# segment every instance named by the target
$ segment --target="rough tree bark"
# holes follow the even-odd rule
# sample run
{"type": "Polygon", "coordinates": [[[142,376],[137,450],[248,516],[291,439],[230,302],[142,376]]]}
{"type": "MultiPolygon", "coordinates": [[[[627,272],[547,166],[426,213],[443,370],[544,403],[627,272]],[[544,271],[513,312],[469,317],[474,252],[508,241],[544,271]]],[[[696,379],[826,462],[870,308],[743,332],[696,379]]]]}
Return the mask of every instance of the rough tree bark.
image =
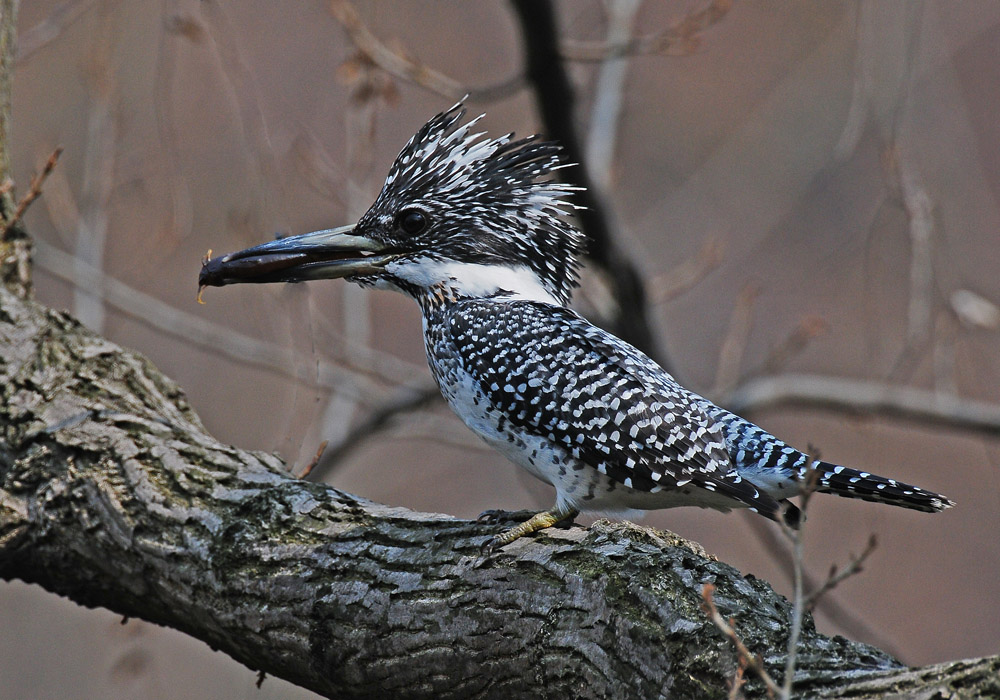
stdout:
{"type": "MultiPolygon", "coordinates": [[[[79,602],[180,629],[248,665],[333,697],[488,698],[723,697],[735,666],[735,652],[700,610],[702,583],[714,583],[718,607],[777,676],[783,664],[790,605],[763,582],[746,577],[674,535],[626,524],[605,523],[522,539],[489,559],[478,552],[492,528],[440,515],[422,514],[372,503],[327,486],[295,480],[274,457],[221,444],[206,433],[180,390],[145,359],[89,332],[72,319],[0,287],[0,578],[30,581],[79,602]]],[[[872,646],[819,635],[809,621],[799,649],[797,695],[871,697],[996,697],[999,658],[908,670],[872,646]]]]}

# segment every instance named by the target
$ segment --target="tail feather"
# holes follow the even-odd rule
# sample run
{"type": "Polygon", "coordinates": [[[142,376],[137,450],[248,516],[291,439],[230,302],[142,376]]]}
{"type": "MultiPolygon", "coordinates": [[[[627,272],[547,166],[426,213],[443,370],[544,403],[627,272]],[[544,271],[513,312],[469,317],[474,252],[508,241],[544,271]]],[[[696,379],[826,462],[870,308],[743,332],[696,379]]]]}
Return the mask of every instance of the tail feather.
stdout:
{"type": "Polygon", "coordinates": [[[818,472],[817,492],[830,493],[849,498],[855,498],[898,506],[924,512],[938,512],[953,506],[953,502],[945,496],[902,482],[873,474],[825,462],[819,462],[814,464],[818,472]]]}

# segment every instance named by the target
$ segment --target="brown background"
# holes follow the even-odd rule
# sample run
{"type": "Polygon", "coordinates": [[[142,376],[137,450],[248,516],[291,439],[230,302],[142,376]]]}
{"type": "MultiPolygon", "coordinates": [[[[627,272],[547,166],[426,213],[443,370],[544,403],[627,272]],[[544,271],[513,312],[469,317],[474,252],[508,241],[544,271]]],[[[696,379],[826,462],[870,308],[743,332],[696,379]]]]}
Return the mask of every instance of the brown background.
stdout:
{"type": "MultiPolygon", "coordinates": [[[[26,220],[38,240],[36,291],[42,301],[71,311],[118,343],[140,350],[183,386],[211,431],[223,440],[307,462],[321,439],[336,441],[372,408],[401,395],[400,384],[427,385],[418,312],[403,296],[363,292],[342,283],[208,290],[205,307],[194,304],[198,263],[209,247],[220,253],[286,234],[347,223],[370,203],[393,156],[416,128],[453,100],[365,69],[326,2],[71,1],[37,0],[20,7],[21,49],[14,85],[14,166],[21,189],[57,144],[66,152],[26,220]],[[358,100],[365,84],[376,97],[358,100]]],[[[1000,304],[1000,4],[983,2],[740,2],[683,56],[641,55],[628,61],[619,118],[595,129],[615,141],[614,158],[604,175],[625,246],[657,290],[668,272],[717,240],[722,260],[692,291],[651,307],[659,339],[680,379],[702,393],[717,388],[722,347],[737,348],[736,380],[746,380],[803,323],[824,329],[777,371],[895,382],[999,403],[1000,335],[988,312],[977,326],[960,320],[951,299],[961,289],[1000,304]],[[931,257],[925,286],[911,285],[914,190],[926,194],[931,257]],[[741,342],[739,310],[751,313],[741,342]],[[757,290],[751,306],[739,301],[747,288],[757,290]]],[[[946,492],[960,507],[936,517],[828,497],[814,500],[806,532],[807,564],[819,578],[877,534],[880,544],[861,574],[839,587],[816,619],[822,630],[878,643],[913,664],[996,653],[1000,644],[1000,440],[960,430],[822,410],[789,408],[755,411],[752,419],[796,445],[818,445],[824,457],[946,492]]],[[[257,692],[253,673],[179,633],[81,608],[18,582],[0,584],[0,698],[308,697],[272,678],[257,692]]],[[[439,405],[364,443],[327,475],[331,484],[379,501],[470,518],[486,508],[548,507],[552,493],[481,445],[439,405]]],[[[520,70],[519,31],[505,2],[358,2],[362,20],[387,45],[473,88],[502,83],[520,70]]],[[[711,553],[788,591],[788,576],[746,516],[683,509],[651,513],[644,522],[701,541],[711,553]]],[[[540,129],[531,94],[523,90],[504,100],[470,105],[492,134],[540,129]]],[[[560,4],[561,30],[565,38],[599,41],[608,27],[601,2],[560,4]]],[[[633,26],[638,34],[656,33],[701,4],[646,2],[633,26]]],[[[598,63],[573,63],[582,134],[591,129],[598,63]]],[[[587,284],[581,305],[601,307],[600,285],[587,284]]]]}

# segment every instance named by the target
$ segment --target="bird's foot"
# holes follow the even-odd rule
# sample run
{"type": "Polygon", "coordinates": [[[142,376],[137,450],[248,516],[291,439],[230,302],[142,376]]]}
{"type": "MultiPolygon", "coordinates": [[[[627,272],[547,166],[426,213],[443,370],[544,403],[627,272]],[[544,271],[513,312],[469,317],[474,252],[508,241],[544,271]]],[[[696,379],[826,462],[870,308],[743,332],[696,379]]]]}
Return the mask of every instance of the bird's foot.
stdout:
{"type": "Polygon", "coordinates": [[[574,509],[561,509],[553,508],[551,510],[535,513],[528,519],[511,528],[505,530],[487,540],[482,546],[482,552],[487,555],[494,554],[497,550],[523,536],[555,525],[564,521],[571,524],[573,519],[579,512],[574,509]]]}

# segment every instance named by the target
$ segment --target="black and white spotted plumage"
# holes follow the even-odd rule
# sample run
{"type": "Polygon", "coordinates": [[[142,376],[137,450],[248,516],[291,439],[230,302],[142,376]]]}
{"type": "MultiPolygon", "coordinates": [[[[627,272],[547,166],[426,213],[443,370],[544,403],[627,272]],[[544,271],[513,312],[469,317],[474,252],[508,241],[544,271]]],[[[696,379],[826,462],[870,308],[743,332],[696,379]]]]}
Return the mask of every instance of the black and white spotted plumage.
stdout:
{"type": "Polygon", "coordinates": [[[433,373],[447,401],[471,428],[521,466],[557,487],[557,498],[574,509],[612,511],[655,508],[703,499],[722,508],[732,501],[774,517],[779,503],[742,477],[733,466],[721,425],[711,419],[700,399],[683,388],[645,355],[565,308],[546,303],[515,298],[500,297],[489,299],[460,299],[433,307],[426,317],[426,347],[433,373]]]}
{"type": "MultiPolygon", "coordinates": [[[[558,147],[533,137],[514,142],[511,135],[492,140],[469,132],[475,121],[462,125],[464,110],[460,105],[432,119],[410,140],[393,164],[381,194],[355,227],[297,236],[206,261],[200,280],[203,285],[345,277],[364,285],[401,291],[417,300],[422,312],[428,362],[443,395],[466,425],[517,464],[556,488],[556,519],[574,510],[627,511],[690,505],[719,509],[750,508],[769,518],[796,523],[799,511],[787,501],[802,491],[808,457],[757,426],[680,386],[669,374],[636,348],[595,326],[567,308],[584,239],[565,216],[572,187],[544,178],[559,167],[558,147]]],[[[951,506],[947,498],[897,481],[817,461],[817,490],[932,512],[951,506]]]]}

